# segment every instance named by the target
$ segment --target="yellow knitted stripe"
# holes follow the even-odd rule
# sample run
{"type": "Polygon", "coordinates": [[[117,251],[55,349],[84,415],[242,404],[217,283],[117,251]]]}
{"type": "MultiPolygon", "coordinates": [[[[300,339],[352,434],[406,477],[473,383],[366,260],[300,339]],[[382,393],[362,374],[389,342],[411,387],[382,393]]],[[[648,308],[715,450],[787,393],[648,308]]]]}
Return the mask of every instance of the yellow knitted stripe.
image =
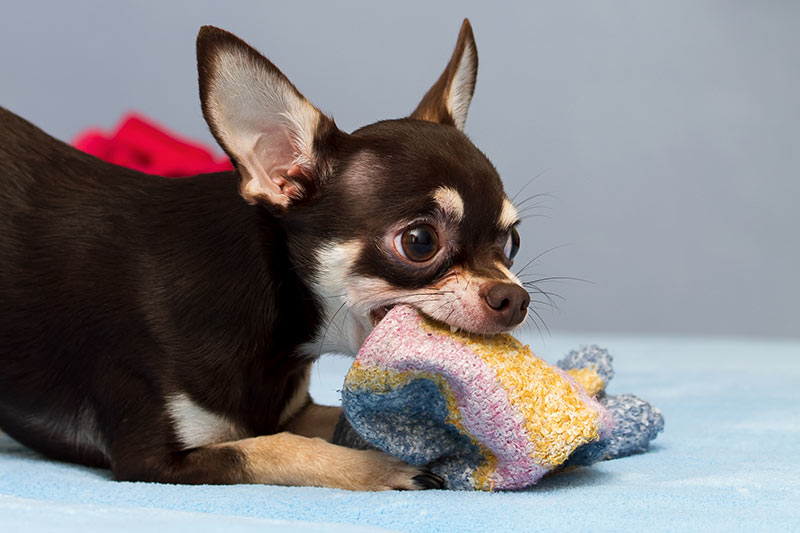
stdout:
{"type": "Polygon", "coordinates": [[[476,490],[493,491],[495,483],[492,478],[496,470],[498,461],[495,455],[487,448],[473,440],[473,443],[477,445],[481,451],[482,455],[486,460],[472,473],[473,483],[476,490]]]}
{"type": "Polygon", "coordinates": [[[566,370],[566,373],[572,377],[587,393],[590,396],[595,396],[604,389],[606,384],[594,368],[582,368],[580,369],[572,369],[566,370]]]}
{"type": "Polygon", "coordinates": [[[512,408],[524,417],[524,426],[535,450],[531,457],[540,465],[551,468],[562,464],[577,446],[598,439],[598,413],[586,406],[570,383],[548,364],[533,355],[529,348],[507,334],[486,337],[453,331],[423,317],[423,329],[446,336],[470,349],[494,371],[500,384],[507,394],[512,408]]]}

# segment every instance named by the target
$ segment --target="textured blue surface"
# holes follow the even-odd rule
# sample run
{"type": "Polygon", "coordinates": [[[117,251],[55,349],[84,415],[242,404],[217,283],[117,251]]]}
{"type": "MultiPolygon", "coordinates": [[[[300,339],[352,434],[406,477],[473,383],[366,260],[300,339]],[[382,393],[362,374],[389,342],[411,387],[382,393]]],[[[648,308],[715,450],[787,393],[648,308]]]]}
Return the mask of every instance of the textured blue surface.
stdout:
{"type": "MultiPolygon", "coordinates": [[[[440,491],[422,492],[354,493],[328,489],[262,486],[198,487],[112,482],[107,472],[47,461],[5,437],[0,437],[0,531],[60,531],[151,530],[158,525],[186,531],[356,531],[348,524],[402,531],[546,531],[550,530],[597,531],[643,530],[652,531],[783,531],[800,529],[800,342],[595,337],[589,338],[561,337],[528,339],[541,357],[554,362],[574,346],[593,341],[610,348],[617,374],[609,386],[610,394],[633,392],[662,409],[668,424],[648,453],[580,468],[545,479],[530,491],[510,493],[440,491]]],[[[315,399],[334,403],[350,360],[328,357],[313,373],[315,399]]]]}

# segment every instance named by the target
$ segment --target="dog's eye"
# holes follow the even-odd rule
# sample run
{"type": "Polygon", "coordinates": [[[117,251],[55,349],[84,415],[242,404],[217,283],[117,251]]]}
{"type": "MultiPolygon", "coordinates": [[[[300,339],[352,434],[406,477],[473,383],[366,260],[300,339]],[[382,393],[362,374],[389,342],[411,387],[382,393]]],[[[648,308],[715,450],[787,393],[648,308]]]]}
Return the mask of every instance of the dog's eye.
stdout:
{"type": "Polygon", "coordinates": [[[516,228],[512,227],[509,231],[504,248],[504,253],[509,260],[513,261],[519,250],[520,244],[520,237],[518,232],[516,228]]]}
{"type": "Polygon", "coordinates": [[[407,229],[402,233],[395,237],[395,247],[400,254],[407,259],[414,262],[426,262],[435,256],[439,248],[439,244],[437,232],[432,226],[425,224],[420,224],[407,229]]]}

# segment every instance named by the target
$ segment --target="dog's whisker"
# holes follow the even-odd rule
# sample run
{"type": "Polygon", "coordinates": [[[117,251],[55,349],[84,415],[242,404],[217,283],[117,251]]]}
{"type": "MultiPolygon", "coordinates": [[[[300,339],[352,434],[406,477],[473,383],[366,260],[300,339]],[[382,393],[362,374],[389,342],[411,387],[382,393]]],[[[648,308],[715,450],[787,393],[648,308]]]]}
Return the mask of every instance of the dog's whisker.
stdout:
{"type": "Polygon", "coordinates": [[[525,271],[528,268],[545,255],[558,249],[566,247],[572,244],[562,244],[560,245],[554,246],[547,249],[537,255],[532,259],[525,264],[522,268],[515,273],[516,276],[521,276],[525,271]]]}
{"type": "Polygon", "coordinates": [[[546,214],[542,213],[541,214],[538,212],[544,211],[549,212],[553,209],[549,206],[536,204],[534,205],[526,206],[518,210],[518,214],[520,217],[525,216],[543,216],[546,214]]]}
{"type": "Polygon", "coordinates": [[[532,304],[538,304],[550,309],[557,310],[559,309],[558,306],[551,302],[542,300],[531,299],[530,302],[532,304]]]}
{"type": "Polygon", "coordinates": [[[539,334],[541,339],[544,340],[544,336],[540,327],[536,320],[537,317],[542,325],[547,331],[548,335],[550,335],[549,329],[540,314],[533,308],[529,308],[530,312],[531,310],[536,317],[531,317],[531,321],[536,328],[539,334]]]}
{"type": "Polygon", "coordinates": [[[519,218],[520,221],[525,221],[531,219],[540,218],[544,218],[548,220],[552,220],[552,217],[548,215],[544,214],[527,214],[525,215],[520,215],[519,218]]]}
{"type": "Polygon", "coordinates": [[[323,346],[329,330],[334,321],[336,316],[346,304],[348,302],[344,301],[334,314],[331,319],[329,319],[319,344],[319,351],[316,357],[320,357],[322,354],[323,346]]]}
{"type": "Polygon", "coordinates": [[[555,297],[565,303],[566,299],[560,294],[550,291],[546,291],[535,285],[527,285],[523,284],[528,291],[532,290],[538,294],[543,296],[554,306],[556,306],[554,299],[555,297]]]}
{"type": "Polygon", "coordinates": [[[523,283],[524,288],[529,291],[533,290],[534,292],[544,296],[552,305],[556,305],[552,297],[560,297],[563,302],[563,297],[554,293],[548,292],[550,291],[545,291],[539,287],[534,284],[527,284],[523,283]]]}
{"type": "Polygon", "coordinates": [[[528,180],[515,194],[511,199],[512,204],[515,203],[515,200],[528,186],[552,169],[548,168],[541,171],[528,180]]]}
{"type": "MultiPolygon", "coordinates": [[[[544,198],[552,200],[558,199],[552,193],[546,192],[538,193],[527,197],[519,202],[515,202],[514,205],[519,209],[525,206],[526,203],[539,198],[544,198]]],[[[544,205],[544,202],[540,202],[540,204],[544,205]]]]}
{"type": "Polygon", "coordinates": [[[544,282],[561,281],[576,281],[591,284],[595,284],[592,281],[581,278],[574,277],[568,276],[547,276],[549,277],[540,278],[523,282],[523,284],[527,283],[532,284],[544,282]]]}
{"type": "MultiPolygon", "coordinates": [[[[435,308],[431,314],[437,314],[439,310],[448,305],[449,305],[453,304],[451,303],[453,302],[447,301],[439,305],[436,309],[435,308]]],[[[445,320],[442,322],[446,322],[450,317],[454,311],[454,307],[447,316],[445,320]]]]}

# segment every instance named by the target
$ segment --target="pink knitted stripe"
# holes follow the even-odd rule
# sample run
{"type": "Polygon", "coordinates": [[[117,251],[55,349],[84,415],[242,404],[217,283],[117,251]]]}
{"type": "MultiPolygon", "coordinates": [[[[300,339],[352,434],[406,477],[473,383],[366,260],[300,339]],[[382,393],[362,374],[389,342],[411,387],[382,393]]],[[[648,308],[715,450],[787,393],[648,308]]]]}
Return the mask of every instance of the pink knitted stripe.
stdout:
{"type": "Polygon", "coordinates": [[[508,488],[523,487],[535,482],[548,471],[533,460],[535,448],[524,429],[523,415],[513,409],[493,370],[470,350],[447,336],[426,332],[422,327],[418,315],[411,308],[397,309],[379,324],[368,338],[358,355],[359,364],[400,372],[427,373],[442,376],[450,386],[461,417],[461,422],[468,432],[491,451],[498,460],[497,468],[491,477],[497,484],[508,488]]]}

